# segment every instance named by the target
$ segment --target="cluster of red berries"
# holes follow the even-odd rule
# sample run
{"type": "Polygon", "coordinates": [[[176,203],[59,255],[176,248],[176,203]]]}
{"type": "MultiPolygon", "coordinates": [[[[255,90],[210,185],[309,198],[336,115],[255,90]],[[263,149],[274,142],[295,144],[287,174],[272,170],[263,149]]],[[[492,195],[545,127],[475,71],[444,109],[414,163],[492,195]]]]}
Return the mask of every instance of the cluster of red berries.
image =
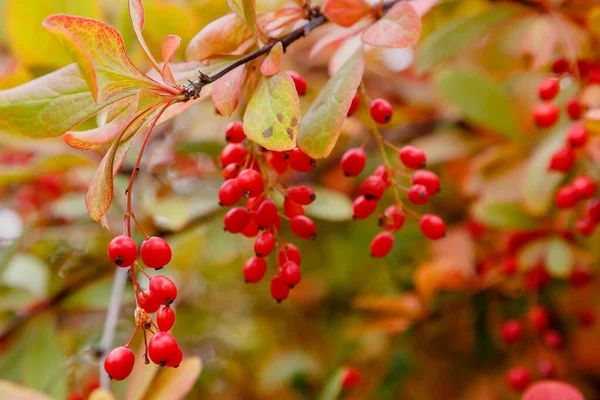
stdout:
{"type": "MultiPolygon", "coordinates": [[[[268,151],[263,149],[252,152],[241,143],[246,139],[242,122],[238,121],[227,125],[225,136],[229,143],[223,150],[220,158],[223,169],[224,182],[218,192],[219,202],[222,206],[234,206],[224,216],[224,230],[234,234],[240,233],[249,238],[256,238],[254,245],[255,256],[247,260],[242,271],[247,283],[259,283],[266,274],[267,266],[266,258],[277,248],[277,273],[272,277],[270,289],[272,297],[279,302],[287,298],[290,290],[300,282],[301,276],[300,268],[301,254],[297,247],[282,240],[279,235],[282,217],[288,221],[292,232],[300,238],[310,240],[316,238],[316,223],[305,215],[304,206],[311,204],[316,198],[314,190],[307,186],[300,185],[287,188],[283,187],[278,179],[271,179],[271,172],[278,176],[284,173],[290,168],[298,172],[311,172],[317,163],[298,148],[285,152],[268,151]],[[278,206],[271,198],[271,194],[274,189],[285,195],[281,214],[278,206]],[[235,206],[241,199],[245,200],[244,206],[235,206]]],[[[298,87],[299,79],[291,75],[298,87]]]]}
{"type": "MultiPolygon", "coordinates": [[[[395,170],[384,165],[379,165],[371,176],[367,177],[360,186],[360,195],[353,201],[353,215],[355,219],[365,219],[375,213],[379,201],[389,187],[402,188],[407,194],[408,200],[415,205],[421,205],[426,203],[430,197],[438,193],[440,189],[440,181],[437,175],[430,171],[422,169],[426,166],[426,155],[422,150],[414,146],[405,146],[398,150],[399,158],[405,168],[416,170],[412,175],[407,175],[411,180],[411,185],[408,189],[401,186],[395,181],[395,170]]],[[[379,215],[379,226],[385,230],[376,235],[370,245],[372,257],[382,257],[388,254],[394,245],[394,238],[393,234],[402,228],[406,219],[404,204],[398,202],[389,206],[379,215]]],[[[355,177],[363,171],[366,163],[366,154],[363,148],[352,148],[345,152],[341,159],[340,165],[346,176],[355,177]]],[[[446,229],[444,221],[436,215],[430,214],[421,215],[420,228],[424,235],[433,240],[439,239],[445,235],[446,229]]]]}
{"type": "MultiPolygon", "coordinates": [[[[114,380],[124,380],[131,372],[135,362],[134,352],[128,347],[139,329],[143,330],[146,345],[145,360],[146,365],[151,361],[161,366],[178,367],[183,357],[182,351],[174,337],[169,332],[175,323],[175,314],[171,306],[177,296],[177,288],[173,281],[166,276],[160,275],[152,277],[145,272],[137,262],[138,250],[136,243],[130,236],[123,235],[114,238],[110,243],[108,249],[108,254],[112,262],[117,266],[123,268],[129,268],[133,280],[137,306],[136,313],[136,328],[131,338],[127,344],[113,349],[106,357],[104,363],[105,372],[114,380]],[[139,268],[149,280],[149,287],[146,291],[141,289],[135,277],[135,267],[139,268]],[[146,343],[146,331],[150,331],[154,335],[146,343]],[[155,322],[150,314],[156,313],[155,322]]],[[[166,241],[158,237],[148,237],[140,247],[139,255],[143,263],[149,268],[156,270],[160,270],[169,263],[172,257],[172,250],[166,241]]]]}

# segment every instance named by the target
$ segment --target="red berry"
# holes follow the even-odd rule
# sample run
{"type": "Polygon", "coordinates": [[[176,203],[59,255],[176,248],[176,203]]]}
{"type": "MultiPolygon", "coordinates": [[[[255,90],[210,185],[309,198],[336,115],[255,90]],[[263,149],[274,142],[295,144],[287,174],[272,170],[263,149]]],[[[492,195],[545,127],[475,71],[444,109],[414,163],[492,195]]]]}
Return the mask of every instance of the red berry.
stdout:
{"type": "Polygon", "coordinates": [[[261,173],[253,169],[247,169],[242,171],[237,178],[238,185],[246,197],[249,198],[255,197],[263,193],[264,189],[264,182],[261,173]]]}
{"type": "Polygon", "coordinates": [[[301,278],[301,272],[299,266],[295,262],[291,261],[287,261],[281,268],[281,275],[285,282],[292,288],[296,286],[300,282],[301,278]]]}
{"type": "Polygon", "coordinates": [[[579,197],[582,198],[588,199],[592,197],[596,191],[596,185],[594,181],[588,177],[584,176],[576,177],[572,183],[574,190],[579,197]]]}
{"type": "Polygon", "coordinates": [[[301,172],[309,172],[313,170],[316,165],[316,161],[310,157],[297,147],[288,153],[289,155],[288,163],[290,167],[296,171],[301,172]]]}
{"type": "Polygon", "coordinates": [[[439,217],[435,215],[431,214],[426,214],[421,217],[420,224],[420,229],[424,235],[428,238],[433,240],[437,240],[445,236],[446,232],[446,226],[444,221],[439,217]]]}
{"type": "Polygon", "coordinates": [[[304,239],[311,240],[316,237],[316,225],[313,220],[306,216],[297,216],[290,220],[290,227],[294,234],[299,237],[304,239]]]}
{"type": "Polygon", "coordinates": [[[286,72],[292,79],[296,88],[296,91],[299,96],[303,96],[306,94],[307,88],[307,83],[304,77],[298,73],[294,71],[286,71],[286,72]]]}
{"type": "Polygon", "coordinates": [[[521,322],[517,320],[507,320],[502,324],[502,328],[501,332],[502,334],[502,338],[505,343],[510,344],[514,343],[520,340],[523,332],[523,328],[521,322]]]}
{"type": "Polygon", "coordinates": [[[417,184],[410,187],[408,191],[408,198],[413,204],[420,205],[427,203],[429,196],[426,187],[422,185],[417,184]]]}
{"type": "Polygon", "coordinates": [[[237,164],[230,164],[224,168],[222,172],[222,175],[225,181],[229,180],[234,179],[239,175],[240,169],[241,167],[237,164]]]}
{"type": "Polygon", "coordinates": [[[287,195],[290,200],[298,204],[303,205],[308,205],[312,203],[316,199],[316,195],[313,189],[307,186],[295,186],[288,189],[287,195]]]}
{"type": "Polygon", "coordinates": [[[301,215],[305,215],[304,207],[294,202],[288,198],[287,197],[284,201],[284,207],[283,205],[285,215],[290,219],[295,217],[296,216],[301,215]]]}
{"type": "Polygon", "coordinates": [[[554,61],[551,68],[553,73],[558,74],[563,74],[569,71],[569,64],[567,60],[563,58],[561,58],[554,61]]]}
{"type": "Polygon", "coordinates": [[[387,100],[383,99],[376,99],[371,103],[370,110],[370,114],[372,118],[376,123],[381,124],[387,124],[391,120],[393,113],[393,109],[391,104],[387,100]]]}
{"type": "Polygon", "coordinates": [[[600,199],[596,198],[597,199],[592,199],[587,206],[586,211],[586,212],[590,218],[596,222],[600,222],[600,199]]]}
{"type": "Polygon", "coordinates": [[[550,283],[551,278],[544,266],[541,265],[527,272],[524,278],[524,289],[529,292],[535,292],[541,289],[550,283]]]}
{"type": "Polygon", "coordinates": [[[148,313],[155,313],[159,309],[161,304],[159,300],[151,294],[149,290],[145,290],[137,293],[137,302],[138,306],[148,313]]]}
{"type": "Polygon", "coordinates": [[[432,196],[438,193],[440,189],[440,181],[438,176],[434,173],[430,171],[426,170],[419,170],[413,173],[411,183],[414,185],[418,184],[426,187],[428,196],[432,196]]]}
{"type": "Polygon", "coordinates": [[[219,204],[223,206],[230,206],[236,204],[240,200],[243,195],[243,191],[239,185],[236,179],[229,179],[222,184],[219,190],[218,194],[219,200],[219,204]]]}
{"type": "Polygon", "coordinates": [[[415,146],[409,145],[401,148],[399,152],[399,156],[402,163],[408,168],[412,169],[416,169],[425,168],[427,162],[425,153],[420,149],[415,146]]]}
{"type": "Polygon", "coordinates": [[[595,313],[590,309],[579,312],[577,316],[580,324],[585,327],[590,327],[594,325],[596,320],[595,313]]]}
{"type": "Polygon", "coordinates": [[[531,328],[535,333],[540,333],[544,331],[549,327],[550,321],[550,315],[546,308],[539,306],[534,306],[528,311],[527,316],[531,328]]]}
{"type": "Polygon", "coordinates": [[[163,239],[159,237],[151,237],[143,242],[140,248],[140,255],[143,262],[148,268],[158,269],[162,268],[170,262],[172,257],[172,251],[168,243],[163,239]]]}
{"type": "Polygon", "coordinates": [[[373,175],[381,177],[382,179],[385,183],[387,188],[391,187],[392,180],[394,176],[394,171],[393,169],[389,169],[385,166],[383,165],[379,165],[375,170],[373,174],[373,175]]]}
{"type": "Polygon", "coordinates": [[[366,162],[366,154],[362,148],[354,148],[346,151],[341,158],[340,165],[346,176],[353,177],[359,175],[363,170],[365,166],[366,162]]]}
{"type": "Polygon", "coordinates": [[[506,379],[507,379],[507,383],[512,390],[517,391],[522,391],[528,386],[531,381],[531,375],[530,370],[522,366],[518,366],[514,367],[508,371],[506,379]]]}
{"type": "Polygon", "coordinates": [[[270,288],[271,296],[279,303],[287,298],[289,294],[289,286],[285,280],[282,275],[277,275],[272,278],[270,288]]]}
{"type": "Polygon", "coordinates": [[[268,160],[270,168],[279,174],[283,174],[287,170],[288,166],[288,162],[286,158],[286,153],[281,152],[271,151],[269,154],[268,160]]]}
{"type": "Polygon", "coordinates": [[[582,114],[582,108],[581,104],[577,98],[573,98],[568,101],[566,106],[567,112],[569,116],[572,120],[578,120],[581,118],[582,114]]]}
{"type": "Polygon", "coordinates": [[[262,258],[258,257],[251,257],[245,262],[243,270],[244,275],[246,283],[258,283],[263,278],[265,274],[267,269],[267,265],[266,261],[262,258]]]}
{"type": "Polygon", "coordinates": [[[554,104],[550,103],[542,103],[537,105],[534,109],[533,113],[534,119],[537,125],[543,128],[547,128],[554,125],[558,119],[560,111],[558,107],[554,104]]]}
{"type": "Polygon", "coordinates": [[[567,147],[562,147],[554,153],[550,161],[549,170],[566,173],[572,168],[576,158],[574,151],[571,148],[567,147]]]}
{"type": "Polygon", "coordinates": [[[280,218],[278,214],[278,210],[276,204],[271,200],[264,200],[261,204],[257,209],[253,217],[257,224],[260,228],[267,229],[272,227],[277,224],[277,222],[280,218]]]}
{"type": "Polygon", "coordinates": [[[161,331],[154,334],[148,344],[148,355],[154,363],[162,366],[166,366],[168,362],[177,356],[179,346],[178,345],[175,339],[170,333],[161,331]]]}
{"type": "Polygon", "coordinates": [[[163,306],[158,312],[156,316],[156,321],[160,331],[168,332],[173,327],[175,320],[175,314],[172,308],[168,306],[163,306]]]}
{"type": "Polygon", "coordinates": [[[590,271],[587,268],[580,267],[573,268],[569,277],[570,282],[573,287],[579,288],[589,284],[592,278],[590,271]]]}
{"type": "Polygon", "coordinates": [[[104,369],[111,379],[119,381],[123,380],[129,376],[135,363],[135,357],[133,351],[127,347],[121,346],[110,351],[104,361],[104,369]]]}
{"type": "Polygon", "coordinates": [[[362,379],[361,372],[356,369],[352,367],[347,367],[344,369],[344,373],[342,381],[342,388],[345,390],[350,390],[354,388],[359,385],[362,379]]]}
{"type": "Polygon", "coordinates": [[[543,340],[546,345],[547,346],[555,349],[563,347],[564,342],[563,339],[562,335],[558,332],[554,330],[549,330],[544,333],[543,340]]]}
{"type": "Polygon", "coordinates": [[[257,257],[266,257],[271,254],[274,248],[275,244],[275,237],[273,233],[269,232],[265,232],[256,238],[254,245],[254,250],[257,257]]]}
{"type": "Polygon", "coordinates": [[[220,160],[223,167],[232,164],[238,164],[243,165],[243,160],[247,154],[247,148],[241,144],[230,143],[225,146],[222,151],[220,155],[220,160]]]}
{"type": "Polygon", "coordinates": [[[358,94],[359,93],[356,93],[353,98],[349,109],[347,113],[347,116],[350,116],[354,114],[357,110],[360,104],[360,98],[358,94]]]}
{"type": "Polygon", "coordinates": [[[247,226],[243,229],[241,233],[246,237],[251,238],[253,238],[257,236],[259,232],[259,228],[255,221],[251,219],[247,226]]]}
{"type": "Polygon", "coordinates": [[[156,298],[156,300],[162,304],[169,305],[176,299],[177,295],[177,288],[173,281],[166,277],[161,275],[159,275],[151,278],[149,286],[149,290],[152,296],[156,298]]]}
{"type": "Polygon", "coordinates": [[[177,352],[175,356],[165,365],[168,367],[170,367],[177,368],[180,364],[183,358],[183,354],[181,349],[178,345],[177,347],[177,352]]]}
{"type": "Polygon", "coordinates": [[[575,226],[577,230],[581,235],[588,236],[594,233],[596,229],[597,225],[597,221],[594,220],[587,215],[582,215],[577,218],[575,222],[575,226]]]}
{"type": "Polygon", "coordinates": [[[378,258],[383,257],[389,253],[393,247],[395,239],[393,235],[389,232],[379,232],[374,238],[371,242],[370,247],[370,251],[372,256],[378,258]]]}
{"type": "Polygon", "coordinates": [[[395,232],[401,229],[405,222],[406,217],[403,211],[399,207],[395,205],[390,205],[381,215],[379,221],[379,226],[382,228],[391,232],[395,232]]]}
{"type": "Polygon", "coordinates": [[[386,188],[385,183],[381,177],[373,175],[365,179],[360,188],[361,194],[368,200],[379,200],[382,196],[386,188]]]}
{"type": "Polygon", "coordinates": [[[224,217],[224,226],[225,230],[231,233],[240,233],[247,227],[251,220],[251,215],[248,209],[243,207],[234,207],[227,212],[224,217]]]}
{"type": "Polygon", "coordinates": [[[545,100],[550,100],[554,98],[558,93],[560,89],[560,82],[557,78],[553,77],[549,77],[542,80],[538,88],[538,92],[540,99],[545,100]]]}
{"type": "Polygon", "coordinates": [[[505,258],[502,264],[502,271],[505,275],[510,276],[514,275],[517,271],[518,270],[518,266],[515,257],[511,256],[505,258]]]}
{"type": "Polygon", "coordinates": [[[373,200],[367,200],[364,196],[360,196],[355,199],[353,206],[353,219],[365,219],[374,213],[377,207],[377,202],[373,200]]]}
{"type": "Polygon", "coordinates": [[[279,265],[282,265],[289,260],[294,262],[299,265],[301,265],[302,257],[299,249],[295,245],[288,243],[278,251],[278,261],[279,265]]]}
{"type": "Polygon", "coordinates": [[[552,361],[547,359],[544,359],[539,361],[537,365],[538,369],[538,370],[542,376],[543,377],[547,379],[552,379],[556,378],[557,374],[557,372],[556,367],[552,361]]]}
{"type": "Polygon", "coordinates": [[[121,235],[112,239],[108,247],[108,255],[112,262],[117,266],[125,268],[131,266],[136,261],[138,253],[137,246],[134,240],[130,236],[121,235]]]}
{"type": "Polygon", "coordinates": [[[243,127],[243,121],[234,121],[229,124],[226,128],[226,140],[231,143],[239,143],[243,142],[246,138],[243,127]]]}
{"type": "Polygon", "coordinates": [[[576,148],[584,147],[587,143],[589,134],[587,128],[582,124],[573,124],[569,129],[567,135],[567,142],[571,147],[576,148]]]}
{"type": "Polygon", "coordinates": [[[579,200],[578,194],[572,185],[567,185],[560,188],[557,192],[555,198],[555,202],[558,208],[570,208],[576,205],[579,200]]]}

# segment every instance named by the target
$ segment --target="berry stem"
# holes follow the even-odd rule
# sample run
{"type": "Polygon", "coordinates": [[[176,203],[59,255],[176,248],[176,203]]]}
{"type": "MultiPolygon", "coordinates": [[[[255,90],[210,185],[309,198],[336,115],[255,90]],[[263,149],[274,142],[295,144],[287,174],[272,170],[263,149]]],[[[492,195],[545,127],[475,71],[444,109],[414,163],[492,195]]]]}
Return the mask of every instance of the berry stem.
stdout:
{"type": "Polygon", "coordinates": [[[135,336],[139,329],[139,326],[136,325],[136,327],[133,332],[128,341],[124,346],[125,347],[129,348],[135,336]]]}
{"type": "Polygon", "coordinates": [[[137,219],[134,213],[131,213],[130,216],[131,216],[143,235],[145,240],[148,240],[149,238],[148,234],[146,232],[143,227],[137,219]]]}

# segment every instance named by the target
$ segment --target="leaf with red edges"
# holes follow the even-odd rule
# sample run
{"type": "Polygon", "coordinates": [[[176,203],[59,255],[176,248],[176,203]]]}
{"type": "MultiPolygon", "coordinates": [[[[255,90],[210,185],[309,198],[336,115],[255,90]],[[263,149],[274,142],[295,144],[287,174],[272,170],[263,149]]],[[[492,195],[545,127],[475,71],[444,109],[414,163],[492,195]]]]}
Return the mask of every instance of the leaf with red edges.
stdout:
{"type": "Polygon", "coordinates": [[[245,64],[236,68],[215,82],[212,86],[212,99],[215,107],[223,116],[231,116],[237,105],[240,91],[246,75],[246,69],[245,64]]]}
{"type": "Polygon", "coordinates": [[[186,59],[189,61],[200,61],[220,55],[237,55],[244,54],[253,44],[252,33],[247,26],[244,20],[240,18],[235,14],[228,14],[206,25],[190,42],[186,50],[186,59]]]}
{"type": "Polygon", "coordinates": [[[309,58],[313,58],[322,51],[327,48],[339,45],[352,36],[358,33],[368,26],[373,23],[373,18],[366,18],[348,28],[336,27],[318,39],[314,44],[309,54],[309,58]]]}
{"type": "Polygon", "coordinates": [[[245,21],[247,25],[251,32],[255,35],[256,33],[257,18],[256,17],[256,9],[255,0],[226,0],[230,8],[241,18],[245,21]]]}
{"type": "Polygon", "coordinates": [[[169,65],[169,63],[179,48],[181,42],[181,38],[175,35],[168,35],[164,40],[162,46],[162,55],[164,63],[162,67],[162,77],[165,83],[169,84],[173,86],[177,86],[175,79],[169,65]]]}
{"type": "Polygon", "coordinates": [[[280,66],[282,58],[283,52],[283,45],[279,41],[271,50],[261,65],[260,70],[263,75],[270,76],[277,74],[280,70],[280,66]]]}
{"type": "Polygon", "coordinates": [[[142,34],[142,32],[145,22],[145,16],[144,9],[142,4],[142,0],[129,0],[129,11],[131,23],[137,39],[142,48],[143,48],[144,52],[154,67],[159,71],[158,64],[149,49],[142,34]]]}
{"type": "Polygon", "coordinates": [[[384,17],[371,26],[363,33],[362,38],[363,43],[375,46],[394,48],[401,48],[410,46],[416,44],[420,36],[421,30],[421,20],[418,14],[412,6],[406,2],[398,2],[386,13],[384,17]]]}
{"type": "Polygon", "coordinates": [[[363,0],[327,0],[323,8],[324,15],[331,21],[338,25],[345,27],[351,26],[374,11],[370,4],[363,0]]]}
{"type": "Polygon", "coordinates": [[[574,387],[564,382],[550,381],[539,381],[534,383],[533,383],[523,395],[522,400],[585,400],[581,392],[574,387]]]}
{"type": "Polygon", "coordinates": [[[72,54],[80,67],[96,101],[100,103],[110,97],[124,92],[146,87],[155,87],[160,85],[151,80],[138,70],[128,57],[124,45],[122,37],[118,31],[112,27],[99,21],[81,17],[65,15],[54,15],[45,19],[43,23],[44,27],[57,36],[72,54]]]}
{"type": "Polygon", "coordinates": [[[299,7],[287,7],[274,12],[264,13],[259,16],[258,23],[263,33],[269,33],[275,30],[280,29],[306,17],[303,9],[299,7]]]}

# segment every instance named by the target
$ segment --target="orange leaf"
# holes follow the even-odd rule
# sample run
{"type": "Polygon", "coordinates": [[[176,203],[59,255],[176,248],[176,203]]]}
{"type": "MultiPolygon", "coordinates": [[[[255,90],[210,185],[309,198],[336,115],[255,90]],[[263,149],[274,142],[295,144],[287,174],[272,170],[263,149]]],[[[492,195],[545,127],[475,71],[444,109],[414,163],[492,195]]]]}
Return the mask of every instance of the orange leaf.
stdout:
{"type": "Polygon", "coordinates": [[[414,280],[415,288],[425,303],[429,303],[438,292],[442,290],[461,289],[466,287],[468,283],[466,278],[461,271],[443,261],[436,261],[419,266],[414,273],[414,280]]]}
{"type": "Polygon", "coordinates": [[[169,84],[173,86],[177,86],[177,83],[170,68],[169,63],[172,58],[180,47],[181,38],[175,35],[168,35],[164,40],[162,46],[162,55],[164,63],[162,67],[162,77],[165,83],[169,84]]]}
{"type": "Polygon", "coordinates": [[[144,9],[142,4],[142,0],[129,0],[129,11],[131,23],[137,39],[147,57],[151,62],[153,67],[159,72],[158,64],[149,49],[142,34],[142,32],[145,22],[145,16],[144,9]]]}
{"type": "Polygon", "coordinates": [[[202,360],[197,356],[185,357],[178,368],[169,368],[161,372],[157,379],[152,383],[152,389],[145,398],[145,400],[177,400],[185,398],[194,385],[201,373],[203,368],[202,360]]]}
{"type": "Polygon", "coordinates": [[[338,25],[345,27],[351,26],[364,17],[372,13],[373,11],[372,6],[363,0],[327,0],[323,8],[323,13],[328,19],[338,25]]]}
{"type": "Polygon", "coordinates": [[[269,54],[261,64],[260,70],[263,75],[270,76],[277,74],[280,70],[280,66],[283,53],[283,47],[280,41],[270,50],[269,54]]]}
{"type": "Polygon", "coordinates": [[[289,25],[305,17],[304,9],[297,7],[287,7],[274,12],[265,13],[261,15],[258,22],[262,32],[268,33],[289,25]]]}
{"type": "Polygon", "coordinates": [[[186,59],[189,61],[201,61],[219,55],[239,55],[244,53],[253,45],[252,34],[245,21],[235,14],[228,14],[206,25],[190,42],[186,50],[186,59]]]}
{"type": "Polygon", "coordinates": [[[57,36],[73,55],[79,65],[96,101],[100,103],[112,96],[131,90],[147,87],[155,87],[160,84],[151,80],[138,70],[128,57],[124,45],[122,37],[117,30],[108,25],[96,20],[80,17],[65,15],[54,15],[45,19],[43,23],[44,27],[57,36]]]}
{"type": "Polygon", "coordinates": [[[401,48],[410,46],[416,44],[420,36],[421,30],[421,21],[419,15],[411,5],[406,2],[398,2],[386,13],[384,17],[371,26],[363,33],[362,38],[363,43],[375,46],[394,48],[401,48]]]}
{"type": "Polygon", "coordinates": [[[369,332],[384,332],[390,334],[394,334],[401,333],[405,331],[412,326],[413,322],[407,318],[399,317],[390,317],[374,320],[376,321],[369,322],[361,326],[357,331],[358,334],[363,334],[369,332]]]}
{"type": "Polygon", "coordinates": [[[246,73],[246,69],[245,65],[242,65],[229,72],[225,76],[214,83],[212,89],[212,99],[215,107],[223,116],[231,116],[237,105],[239,95],[246,73]]]}

